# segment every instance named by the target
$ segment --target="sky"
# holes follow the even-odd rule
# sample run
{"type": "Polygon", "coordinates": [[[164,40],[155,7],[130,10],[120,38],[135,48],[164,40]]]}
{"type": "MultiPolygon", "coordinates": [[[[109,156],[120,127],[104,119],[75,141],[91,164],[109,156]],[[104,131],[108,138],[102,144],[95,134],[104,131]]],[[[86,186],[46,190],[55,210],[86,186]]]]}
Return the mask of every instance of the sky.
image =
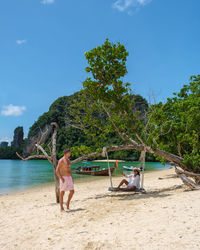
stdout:
{"type": "Polygon", "coordinates": [[[24,126],[25,137],[30,127],[39,116],[48,111],[50,105],[59,97],[72,94],[80,90],[86,77],[85,68],[87,64],[83,53],[103,43],[107,37],[112,43],[121,42],[129,52],[127,63],[128,73],[124,80],[130,82],[135,94],[139,94],[148,99],[151,95],[158,101],[164,101],[167,97],[171,97],[173,92],[179,91],[181,87],[189,82],[189,76],[200,74],[200,34],[199,30],[200,24],[200,0],[194,0],[16,0],[0,0],[0,141],[5,140],[11,141],[13,137],[13,131],[18,126],[24,126]]]}

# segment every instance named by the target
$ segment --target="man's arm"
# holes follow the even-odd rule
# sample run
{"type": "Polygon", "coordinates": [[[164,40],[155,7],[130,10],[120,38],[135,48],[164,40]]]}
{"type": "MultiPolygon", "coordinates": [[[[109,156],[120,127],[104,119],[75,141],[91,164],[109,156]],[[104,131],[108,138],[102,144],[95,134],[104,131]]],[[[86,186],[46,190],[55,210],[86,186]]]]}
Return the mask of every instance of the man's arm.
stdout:
{"type": "Polygon", "coordinates": [[[56,173],[58,177],[62,180],[63,183],[64,181],[64,180],[62,176],[60,175],[60,171],[59,170],[61,166],[61,161],[59,161],[56,169],[56,173]]]}

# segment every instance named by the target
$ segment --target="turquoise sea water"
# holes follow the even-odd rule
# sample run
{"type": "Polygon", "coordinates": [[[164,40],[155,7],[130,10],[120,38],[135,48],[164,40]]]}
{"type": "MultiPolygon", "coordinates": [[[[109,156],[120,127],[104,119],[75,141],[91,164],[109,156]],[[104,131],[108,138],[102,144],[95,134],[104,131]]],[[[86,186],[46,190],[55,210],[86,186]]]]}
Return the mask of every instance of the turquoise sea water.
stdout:
{"type": "MultiPolygon", "coordinates": [[[[0,194],[3,194],[13,192],[21,191],[37,185],[42,184],[49,183],[54,181],[53,172],[53,168],[51,164],[47,161],[39,160],[33,160],[24,162],[20,160],[0,160],[0,194]]],[[[103,177],[87,176],[75,174],[75,168],[81,165],[81,163],[76,164],[72,165],[72,174],[75,182],[80,181],[90,181],[90,180],[102,178],[103,177]]],[[[123,166],[136,166],[134,167],[141,165],[136,162],[119,162],[119,167],[115,170],[113,175],[116,176],[122,174],[122,172],[129,173],[123,170],[123,166]]],[[[160,164],[162,163],[158,163],[146,162],[145,167],[146,171],[149,171],[163,169],[170,166],[164,166],[160,164]]],[[[99,165],[107,168],[107,163],[101,162],[93,162],[92,165],[99,165]]],[[[110,163],[111,168],[115,163],[110,163]]]]}

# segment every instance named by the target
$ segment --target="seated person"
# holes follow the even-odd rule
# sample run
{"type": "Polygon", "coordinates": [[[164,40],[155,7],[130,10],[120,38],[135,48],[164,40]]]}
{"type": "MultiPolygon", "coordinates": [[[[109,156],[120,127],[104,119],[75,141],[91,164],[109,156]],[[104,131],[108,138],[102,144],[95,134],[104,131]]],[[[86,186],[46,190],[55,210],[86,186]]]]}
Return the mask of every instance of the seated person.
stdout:
{"type": "Polygon", "coordinates": [[[133,172],[134,174],[127,175],[123,175],[128,178],[129,178],[129,181],[128,181],[125,179],[122,180],[116,189],[116,190],[127,191],[133,191],[137,189],[140,189],[140,173],[139,169],[135,168],[134,170],[133,168],[133,172]],[[128,185],[124,188],[121,188],[121,186],[124,184],[128,185]]]}

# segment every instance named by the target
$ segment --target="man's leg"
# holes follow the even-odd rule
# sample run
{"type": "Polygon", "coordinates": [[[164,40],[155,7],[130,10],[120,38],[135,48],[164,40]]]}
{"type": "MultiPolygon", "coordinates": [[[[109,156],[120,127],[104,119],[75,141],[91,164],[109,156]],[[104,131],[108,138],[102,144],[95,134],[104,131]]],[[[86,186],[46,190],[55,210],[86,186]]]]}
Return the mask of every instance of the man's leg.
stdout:
{"type": "Polygon", "coordinates": [[[65,193],[65,191],[61,191],[60,194],[60,207],[61,211],[64,211],[63,204],[63,197],[65,193]]]}
{"type": "Polygon", "coordinates": [[[128,181],[125,179],[123,179],[120,183],[117,188],[119,188],[124,184],[128,185],[128,181]]]}
{"type": "Polygon", "coordinates": [[[72,198],[74,194],[74,190],[70,190],[69,193],[67,203],[66,202],[67,209],[69,209],[69,205],[72,198]]]}

